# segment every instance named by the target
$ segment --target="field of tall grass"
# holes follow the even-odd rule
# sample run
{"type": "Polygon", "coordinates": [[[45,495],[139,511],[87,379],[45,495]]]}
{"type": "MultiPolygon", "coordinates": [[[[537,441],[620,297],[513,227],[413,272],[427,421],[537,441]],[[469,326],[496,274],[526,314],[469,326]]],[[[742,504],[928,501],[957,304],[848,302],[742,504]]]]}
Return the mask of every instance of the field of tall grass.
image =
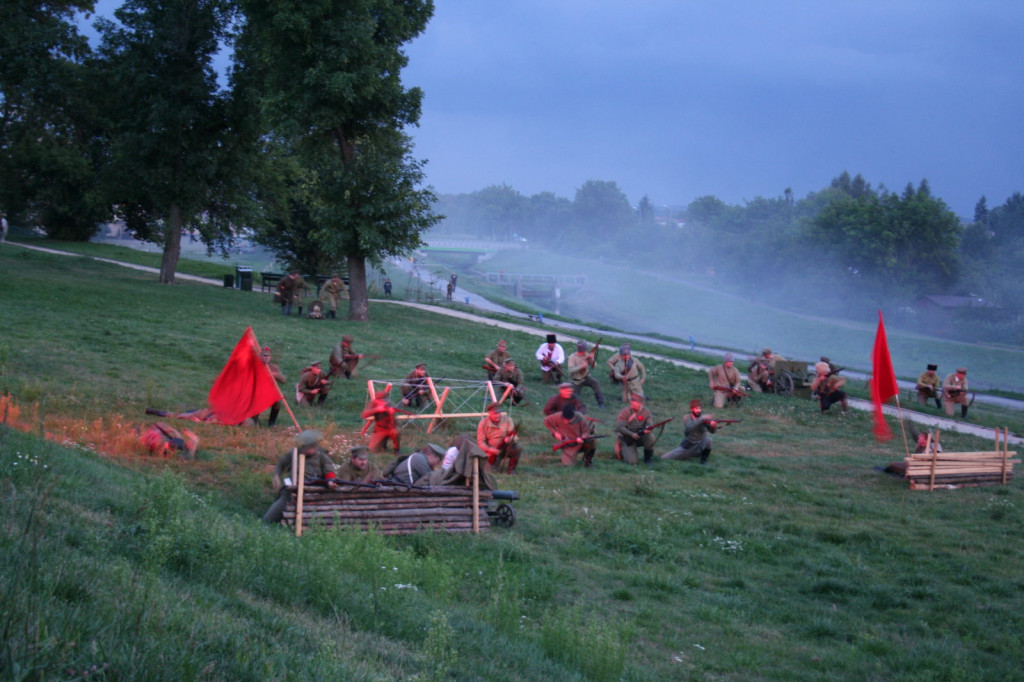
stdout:
{"type": "MultiPolygon", "coordinates": [[[[536,409],[549,396],[528,361],[540,338],[374,301],[368,324],[283,318],[268,296],[193,284],[158,286],[154,276],[94,261],[0,247],[0,251],[0,391],[12,396],[0,416],[0,629],[0,676],[6,679],[697,680],[1012,680],[1024,669],[1024,583],[1020,534],[1024,503],[1019,484],[918,493],[875,468],[902,457],[902,444],[874,442],[868,415],[820,415],[812,402],[758,395],[730,416],[744,420],[719,431],[709,465],[658,461],[651,468],[627,466],[611,457],[611,439],[602,439],[594,469],[561,467],[536,409]],[[501,336],[527,371],[530,407],[516,409],[527,453],[516,477],[498,477],[501,487],[519,491],[516,526],[475,536],[425,533],[402,537],[312,530],[299,539],[259,520],[271,500],[270,470],[295,430],[191,425],[202,440],[195,460],[153,458],[137,442],[147,406],[175,410],[198,407],[247,324],[273,351],[291,381],[309,360],[325,358],[342,333],[354,334],[357,350],[382,356],[351,381],[339,380],[323,409],[293,408],[303,428],[322,428],[337,459],[358,441],[367,379],[398,381],[420,360],[439,382],[480,379],[480,359],[501,336]]],[[[704,374],[651,360],[647,390],[656,418],[675,416],[658,443],[659,454],[678,444],[685,403],[708,392],[704,374]]],[[[472,421],[456,420],[430,436],[418,424],[405,427],[408,448],[474,428],[472,421]]],[[[942,434],[947,450],[989,448],[992,444],[964,435],[942,434]]],[[[589,411],[608,434],[619,404],[612,399],[608,408],[589,411]]]]}

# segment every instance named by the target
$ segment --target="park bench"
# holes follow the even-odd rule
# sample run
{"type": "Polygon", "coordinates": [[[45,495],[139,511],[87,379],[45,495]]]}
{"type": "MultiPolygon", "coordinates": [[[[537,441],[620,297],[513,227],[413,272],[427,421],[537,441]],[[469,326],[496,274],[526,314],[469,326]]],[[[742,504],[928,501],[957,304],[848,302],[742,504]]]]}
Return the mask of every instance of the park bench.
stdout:
{"type": "Polygon", "coordinates": [[[274,291],[276,286],[285,275],[283,273],[265,272],[261,272],[261,290],[265,292],[270,291],[274,291]]]}
{"type": "MultiPolygon", "coordinates": [[[[472,489],[462,486],[425,486],[409,487],[398,484],[367,487],[343,486],[335,490],[313,485],[304,487],[301,510],[302,528],[347,528],[366,530],[372,528],[383,534],[407,534],[421,531],[474,532],[474,515],[480,531],[489,529],[493,517],[495,525],[507,527],[513,525],[514,515],[509,506],[503,503],[494,511],[489,511],[489,504],[496,499],[518,499],[518,495],[512,491],[479,490],[479,504],[474,510],[472,489]]],[[[284,513],[284,522],[294,530],[296,523],[298,504],[297,491],[292,488],[284,513]]]]}
{"type": "Polygon", "coordinates": [[[912,490],[933,490],[937,488],[1006,484],[1012,480],[1013,465],[1021,462],[1016,458],[1017,452],[1008,450],[1008,430],[996,429],[995,449],[988,451],[964,452],[938,452],[938,433],[930,434],[924,452],[913,454],[905,458],[906,466],[906,476],[912,490]]]}

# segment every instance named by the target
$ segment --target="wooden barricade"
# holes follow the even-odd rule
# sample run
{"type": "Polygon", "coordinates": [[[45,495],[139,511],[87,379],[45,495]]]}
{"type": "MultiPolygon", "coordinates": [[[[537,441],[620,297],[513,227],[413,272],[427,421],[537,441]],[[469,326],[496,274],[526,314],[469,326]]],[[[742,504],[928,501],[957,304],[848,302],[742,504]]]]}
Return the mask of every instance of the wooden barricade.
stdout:
{"type": "Polygon", "coordinates": [[[301,528],[354,528],[362,530],[373,528],[384,534],[405,534],[427,530],[451,532],[474,532],[475,528],[484,530],[490,527],[488,504],[492,497],[491,490],[480,490],[474,506],[474,489],[460,486],[437,486],[411,489],[398,485],[378,487],[374,489],[342,486],[335,490],[320,486],[306,486],[300,499],[295,489],[291,492],[284,514],[285,523],[294,530],[297,517],[301,517],[301,528]]]}
{"type": "Polygon", "coordinates": [[[930,434],[924,451],[905,458],[907,465],[906,477],[912,490],[933,490],[937,487],[957,486],[955,487],[1006,484],[1012,480],[1013,465],[1022,461],[1016,458],[1017,452],[1008,450],[1008,429],[996,429],[994,451],[962,452],[939,452],[938,433],[930,434]]]}

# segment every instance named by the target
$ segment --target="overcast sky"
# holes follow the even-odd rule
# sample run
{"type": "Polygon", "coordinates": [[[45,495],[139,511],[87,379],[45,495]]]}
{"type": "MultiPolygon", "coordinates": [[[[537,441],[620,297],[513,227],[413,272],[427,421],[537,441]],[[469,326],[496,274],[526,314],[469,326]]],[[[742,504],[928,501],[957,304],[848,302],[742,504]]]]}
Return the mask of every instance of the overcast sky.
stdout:
{"type": "Polygon", "coordinates": [[[427,179],[438,193],[462,193],[505,182],[526,195],[548,190],[571,199],[586,180],[615,180],[635,205],[645,193],[656,204],[686,204],[700,195],[715,195],[728,203],[781,195],[788,186],[800,198],[823,187],[844,170],[896,191],[927,177],[934,194],[968,219],[982,194],[993,208],[1024,187],[1024,3],[1019,0],[586,0],[436,0],[436,11],[423,36],[409,46],[404,82],[426,91],[420,128],[413,130],[417,157],[428,159],[427,179]]]}
{"type": "MultiPolygon", "coordinates": [[[[634,205],[646,194],[656,204],[682,205],[709,193],[733,205],[758,196],[777,197],[790,187],[798,198],[823,187],[844,170],[896,192],[927,177],[933,192],[968,219],[982,194],[994,208],[1024,186],[1024,0],[436,0],[436,13],[422,36],[406,48],[410,61],[402,80],[426,92],[420,127],[413,130],[417,157],[428,159],[427,178],[437,193],[464,193],[505,182],[527,196],[547,190],[570,199],[586,180],[616,181],[634,205]]],[[[97,9],[107,15],[120,0],[98,0],[97,9]]]]}

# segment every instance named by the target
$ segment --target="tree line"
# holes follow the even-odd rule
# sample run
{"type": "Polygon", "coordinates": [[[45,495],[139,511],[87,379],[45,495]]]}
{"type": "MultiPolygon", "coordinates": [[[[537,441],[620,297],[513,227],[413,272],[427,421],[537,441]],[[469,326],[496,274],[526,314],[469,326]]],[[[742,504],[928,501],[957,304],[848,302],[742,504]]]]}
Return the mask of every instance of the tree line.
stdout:
{"type": "Polygon", "coordinates": [[[421,233],[436,223],[433,191],[423,186],[423,161],[414,158],[405,128],[419,122],[422,91],[402,85],[401,72],[408,62],[401,48],[424,30],[434,10],[429,0],[126,0],[110,20],[97,19],[98,44],[94,49],[79,31],[78,14],[93,12],[94,2],[80,0],[16,0],[0,6],[0,208],[12,223],[37,227],[56,239],[88,240],[104,221],[123,220],[136,237],[163,245],[160,282],[173,283],[183,229],[198,234],[209,250],[225,253],[243,228],[291,268],[323,274],[347,265],[351,288],[350,319],[367,319],[365,265],[419,246],[421,233]],[[222,50],[231,55],[227,74],[217,73],[214,59],[222,50]]]}
{"type": "Polygon", "coordinates": [[[655,207],[645,195],[634,207],[615,182],[587,180],[571,200],[546,192],[526,197],[508,185],[488,187],[473,193],[440,196],[436,208],[447,217],[430,232],[437,235],[468,235],[489,239],[525,239],[534,247],[672,273],[748,296],[754,304],[763,303],[820,314],[867,320],[880,308],[894,324],[971,340],[1019,343],[1024,339],[1023,308],[1014,274],[1024,267],[1024,200],[1018,192],[990,211],[985,196],[978,201],[973,221],[965,223],[940,198],[933,195],[926,179],[897,193],[844,171],[822,188],[798,200],[788,188],[777,198],[758,197],[733,206],[714,196],[700,196],[684,207],[655,207]],[[913,304],[922,296],[970,298],[974,303],[951,309],[949,321],[938,326],[913,304]]]}

